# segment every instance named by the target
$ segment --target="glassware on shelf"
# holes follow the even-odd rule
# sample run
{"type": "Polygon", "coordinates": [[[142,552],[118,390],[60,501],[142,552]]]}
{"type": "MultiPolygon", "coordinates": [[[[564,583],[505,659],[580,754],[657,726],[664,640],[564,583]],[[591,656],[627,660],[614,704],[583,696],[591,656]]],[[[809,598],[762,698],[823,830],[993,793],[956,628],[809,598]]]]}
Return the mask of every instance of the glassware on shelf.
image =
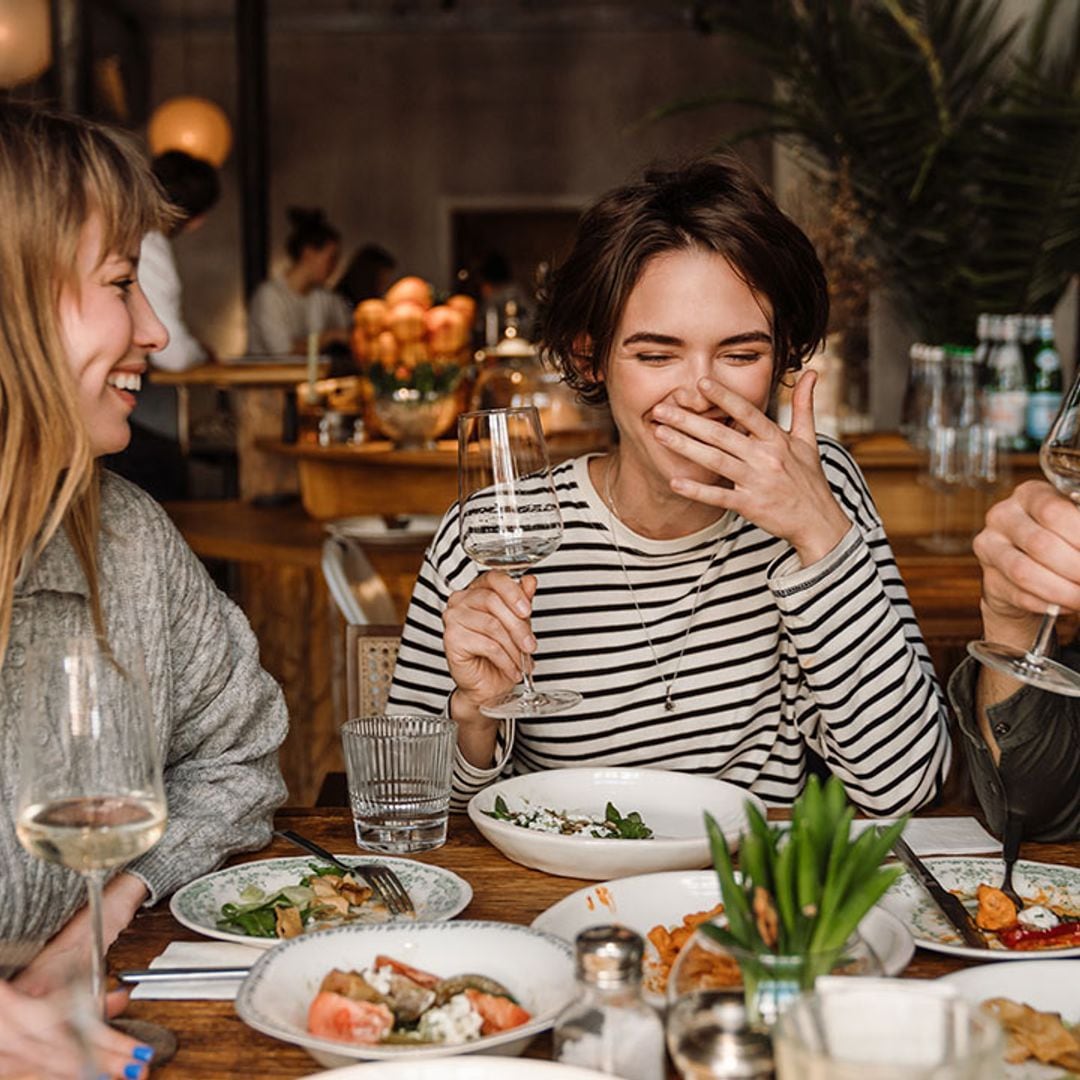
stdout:
{"type": "MultiPolygon", "coordinates": [[[[539,416],[535,407],[465,413],[458,420],[459,458],[459,530],[463,549],[476,563],[489,570],[503,570],[516,578],[557,549],[564,534],[562,520],[539,416]]],[[[551,714],[571,709],[582,700],[579,692],[563,689],[536,689],[523,657],[522,683],[498,698],[481,706],[483,714],[498,718],[551,714]]]]}
{"type": "MultiPolygon", "coordinates": [[[[1060,608],[1056,605],[1048,605],[1031,647],[1026,651],[1009,645],[984,641],[968,643],[968,652],[980,662],[1021,682],[1052,692],[1080,698],[1080,673],[1050,658],[1047,654],[1060,608]]],[[[1080,508],[1080,372],[1078,372],[1053,425],[1042,445],[1039,458],[1043,473],[1054,487],[1080,508]]]]}

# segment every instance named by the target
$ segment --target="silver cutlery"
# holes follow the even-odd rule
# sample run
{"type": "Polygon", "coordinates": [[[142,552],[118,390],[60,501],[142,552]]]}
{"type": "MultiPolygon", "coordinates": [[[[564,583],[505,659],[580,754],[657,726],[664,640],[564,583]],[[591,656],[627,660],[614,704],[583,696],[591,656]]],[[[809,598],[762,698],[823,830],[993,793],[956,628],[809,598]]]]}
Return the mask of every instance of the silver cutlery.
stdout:
{"type": "Polygon", "coordinates": [[[1003,858],[1005,871],[1003,880],[1000,889],[1016,907],[1017,913],[1025,909],[1026,903],[1013,887],[1012,880],[1014,865],[1017,860],[1023,832],[1023,820],[1021,816],[1011,812],[1007,812],[1003,838],[1003,858]]]}
{"type": "Polygon", "coordinates": [[[275,830],[275,835],[287,840],[346,873],[362,878],[370,884],[376,894],[393,915],[415,915],[414,905],[398,875],[387,865],[376,863],[364,863],[346,864],[314,842],[291,830],[275,830]]]}
{"type": "Polygon", "coordinates": [[[122,970],[116,973],[117,979],[123,983],[218,980],[239,980],[246,977],[250,969],[246,967],[204,968],[196,967],[161,967],[155,968],[122,970]]]}
{"type": "Polygon", "coordinates": [[[969,947],[986,950],[989,946],[985,937],[972,916],[959,899],[945,889],[925,864],[915,854],[906,842],[899,838],[893,843],[893,850],[901,862],[925,890],[947,920],[959,933],[969,947]]]}

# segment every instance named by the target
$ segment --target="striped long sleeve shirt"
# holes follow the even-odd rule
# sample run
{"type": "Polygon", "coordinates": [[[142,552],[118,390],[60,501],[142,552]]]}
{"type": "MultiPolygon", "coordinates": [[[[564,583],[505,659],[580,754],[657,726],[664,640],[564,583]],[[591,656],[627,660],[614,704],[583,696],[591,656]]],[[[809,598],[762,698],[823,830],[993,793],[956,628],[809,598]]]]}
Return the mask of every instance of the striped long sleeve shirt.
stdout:
{"type": "MultiPolygon", "coordinates": [[[[818,440],[827,481],[853,526],[828,556],[804,568],[790,545],[731,512],[701,531],[672,540],[642,538],[612,517],[590,481],[586,457],[557,466],[553,475],[565,525],[559,549],[532,569],[538,580],[532,615],[536,685],[577,689],[584,700],[567,713],[502,721],[491,768],[476,768],[459,754],[455,763],[455,806],[503,775],[574,766],[658,767],[721,778],[752,790],[770,805],[789,804],[801,791],[807,775],[807,747],[813,748],[844,783],[852,800],[869,814],[890,815],[912,810],[933,799],[951,760],[945,703],[876,509],[858,468],[843,448],[823,436],[818,440]],[[675,710],[663,707],[669,686],[675,710]]],[[[400,710],[443,713],[454,686],[443,653],[441,619],[448,597],[482,573],[460,546],[456,505],[448,511],[427,553],[407,615],[389,703],[400,710]]]]}

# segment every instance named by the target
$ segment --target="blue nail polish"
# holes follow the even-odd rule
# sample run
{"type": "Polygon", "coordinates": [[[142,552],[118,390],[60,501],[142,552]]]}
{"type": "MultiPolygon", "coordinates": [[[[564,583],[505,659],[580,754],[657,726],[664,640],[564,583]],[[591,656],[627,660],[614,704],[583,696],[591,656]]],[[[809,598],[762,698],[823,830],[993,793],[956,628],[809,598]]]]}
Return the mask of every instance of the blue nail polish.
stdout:
{"type": "Polygon", "coordinates": [[[154,1055],[154,1048],[148,1045],[141,1044],[135,1047],[132,1057],[139,1062],[150,1062],[154,1055]]]}
{"type": "Polygon", "coordinates": [[[140,1080],[143,1074],[143,1065],[135,1062],[124,1067],[123,1076],[128,1080],[140,1080]]]}

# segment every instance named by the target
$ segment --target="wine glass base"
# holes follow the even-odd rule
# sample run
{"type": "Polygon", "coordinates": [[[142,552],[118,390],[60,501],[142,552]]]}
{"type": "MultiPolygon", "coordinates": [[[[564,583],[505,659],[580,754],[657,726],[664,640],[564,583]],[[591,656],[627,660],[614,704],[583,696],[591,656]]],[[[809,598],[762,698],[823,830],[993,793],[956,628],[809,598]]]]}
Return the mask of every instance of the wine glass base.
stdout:
{"type": "Polygon", "coordinates": [[[110,1026],[143,1044],[151,1047],[155,1053],[149,1067],[156,1068],[171,1060],[177,1052],[178,1042],[176,1035],[166,1027],[146,1020],[127,1018],[118,1018],[110,1021],[110,1026]]]}
{"type": "Polygon", "coordinates": [[[553,714],[569,710],[582,701],[582,696],[575,691],[555,689],[530,692],[523,685],[519,684],[505,694],[483,704],[480,708],[481,714],[493,718],[502,719],[553,714]]]}
{"type": "Polygon", "coordinates": [[[1029,685],[1065,696],[1080,697],[1080,673],[1047,657],[1033,659],[1029,653],[1015,647],[984,641],[968,643],[967,651],[975,659],[994,670],[1029,685]]]}

